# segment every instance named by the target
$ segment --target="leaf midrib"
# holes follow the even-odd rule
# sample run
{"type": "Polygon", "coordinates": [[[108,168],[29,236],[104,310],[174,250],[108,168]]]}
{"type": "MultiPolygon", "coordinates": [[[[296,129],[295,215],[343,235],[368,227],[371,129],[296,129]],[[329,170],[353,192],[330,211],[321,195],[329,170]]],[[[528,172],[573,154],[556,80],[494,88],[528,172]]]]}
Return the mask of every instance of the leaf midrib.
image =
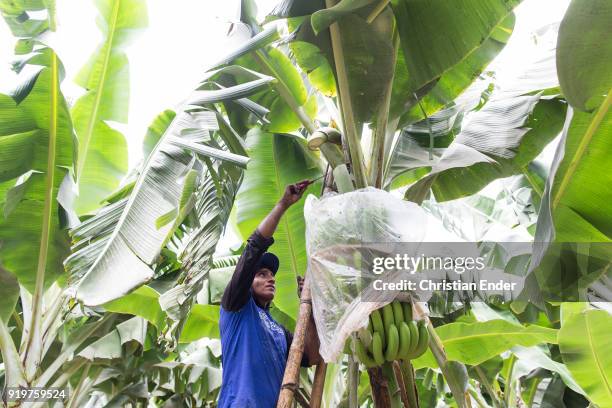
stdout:
{"type": "MultiPolygon", "coordinates": [[[[288,214],[282,217],[286,237],[288,242],[289,252],[291,258],[292,268],[294,272],[295,276],[297,276],[297,271],[298,269],[294,251],[293,242],[290,232],[289,228],[288,219],[288,214]]],[[[278,189],[282,192],[282,186],[280,178],[280,172],[278,156],[276,138],[279,136],[273,135],[273,148],[275,172],[275,176],[278,189]]]]}
{"type": "MultiPolygon", "coordinates": [[[[455,337],[448,339],[442,339],[442,341],[445,345],[450,343],[467,340],[475,338],[492,337],[497,337],[501,335],[509,335],[513,336],[524,335],[537,335],[538,333],[529,332],[526,328],[522,331],[497,332],[488,332],[480,334],[473,334],[459,337],[455,337]]],[[[543,332],[539,334],[544,334],[543,332]]]]}
{"type": "Polygon", "coordinates": [[[605,99],[590,122],[586,132],[581,141],[568,166],[568,168],[562,179],[556,195],[554,196],[551,207],[553,211],[557,206],[569,184],[570,179],[572,178],[577,169],[579,163],[582,159],[588,147],[605,116],[612,100],[612,89],[610,89],[605,99]]]}
{"type": "Polygon", "coordinates": [[[612,395],[612,388],[609,382],[602,365],[599,357],[595,350],[595,347],[593,341],[593,336],[591,332],[589,321],[589,315],[588,312],[585,316],[585,327],[589,344],[589,350],[590,350],[601,377],[605,385],[608,395],[612,395]]]}
{"type": "Polygon", "coordinates": [[[79,159],[78,166],[77,177],[79,182],[85,164],[88,153],[88,149],[98,115],[99,108],[101,101],[102,94],[106,80],[108,68],[118,17],[120,0],[114,0],[109,27],[109,34],[105,43],[106,47],[102,71],[100,79],[96,88],[96,94],[91,114],[89,120],[86,132],[84,136],[83,153],[83,157],[79,159]]]}

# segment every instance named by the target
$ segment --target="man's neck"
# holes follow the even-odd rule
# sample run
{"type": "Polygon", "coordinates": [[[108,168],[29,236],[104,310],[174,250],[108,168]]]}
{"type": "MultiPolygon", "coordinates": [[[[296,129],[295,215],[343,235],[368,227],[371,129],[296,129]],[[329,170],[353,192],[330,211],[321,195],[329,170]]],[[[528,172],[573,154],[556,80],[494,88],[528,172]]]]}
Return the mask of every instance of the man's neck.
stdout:
{"type": "Polygon", "coordinates": [[[269,301],[263,301],[259,299],[256,297],[254,297],[254,299],[257,305],[261,308],[266,310],[268,309],[271,302],[269,301]]]}

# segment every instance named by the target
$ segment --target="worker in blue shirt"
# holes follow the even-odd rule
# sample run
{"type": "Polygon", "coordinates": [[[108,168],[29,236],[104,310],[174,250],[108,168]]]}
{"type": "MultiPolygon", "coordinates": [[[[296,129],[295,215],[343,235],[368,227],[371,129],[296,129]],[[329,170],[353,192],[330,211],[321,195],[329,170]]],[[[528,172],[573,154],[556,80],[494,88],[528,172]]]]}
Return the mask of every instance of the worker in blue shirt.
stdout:
{"type": "MultiPolygon", "coordinates": [[[[275,275],[279,267],[279,261],[275,254],[266,251],[274,243],[273,235],[282,216],[289,207],[300,200],[309,183],[305,180],[298,183],[287,186],[283,196],[249,238],[231,279],[223,294],[220,315],[220,329],[222,349],[222,385],[218,404],[219,408],[239,407],[244,408],[271,408],[276,406],[290,346],[292,339],[291,333],[273,319],[268,310],[275,294],[275,275]]],[[[315,365],[320,361],[319,342],[312,317],[306,331],[303,366],[315,365]]],[[[304,280],[298,277],[298,285],[300,292],[304,280]]]]}

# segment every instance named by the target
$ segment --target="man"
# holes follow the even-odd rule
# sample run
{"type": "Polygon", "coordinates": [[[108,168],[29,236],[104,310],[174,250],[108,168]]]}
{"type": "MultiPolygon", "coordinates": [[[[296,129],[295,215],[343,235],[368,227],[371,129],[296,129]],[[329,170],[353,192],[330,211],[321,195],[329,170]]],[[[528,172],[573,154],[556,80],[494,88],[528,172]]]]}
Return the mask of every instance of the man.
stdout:
{"type": "MultiPolygon", "coordinates": [[[[305,180],[296,184],[287,186],[283,196],[249,238],[231,279],[222,296],[220,318],[220,329],[222,349],[222,387],[218,403],[219,408],[237,407],[244,408],[262,408],[275,407],[279,394],[289,349],[293,336],[272,318],[268,310],[275,293],[275,275],[279,267],[279,260],[275,255],[266,251],[274,241],[273,235],[281,218],[287,209],[301,198],[309,183],[305,180]]],[[[307,328],[304,355],[301,364],[307,366],[320,362],[319,343],[313,319],[307,328]]],[[[299,276],[298,281],[300,292],[303,281],[299,276]]]]}

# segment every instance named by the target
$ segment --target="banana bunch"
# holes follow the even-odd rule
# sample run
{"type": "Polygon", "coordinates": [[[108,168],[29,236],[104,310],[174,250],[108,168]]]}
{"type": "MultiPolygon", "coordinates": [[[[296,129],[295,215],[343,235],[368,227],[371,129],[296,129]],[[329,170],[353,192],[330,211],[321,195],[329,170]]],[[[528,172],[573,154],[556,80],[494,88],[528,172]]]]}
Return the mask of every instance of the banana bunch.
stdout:
{"type": "Polygon", "coordinates": [[[368,327],[357,332],[357,336],[353,336],[353,349],[361,363],[369,368],[382,365],[386,361],[392,361],[400,359],[407,360],[413,359],[422,355],[428,347],[429,335],[424,321],[413,321],[411,304],[400,302],[396,300],[380,309],[373,312],[370,316],[368,327]]]}

